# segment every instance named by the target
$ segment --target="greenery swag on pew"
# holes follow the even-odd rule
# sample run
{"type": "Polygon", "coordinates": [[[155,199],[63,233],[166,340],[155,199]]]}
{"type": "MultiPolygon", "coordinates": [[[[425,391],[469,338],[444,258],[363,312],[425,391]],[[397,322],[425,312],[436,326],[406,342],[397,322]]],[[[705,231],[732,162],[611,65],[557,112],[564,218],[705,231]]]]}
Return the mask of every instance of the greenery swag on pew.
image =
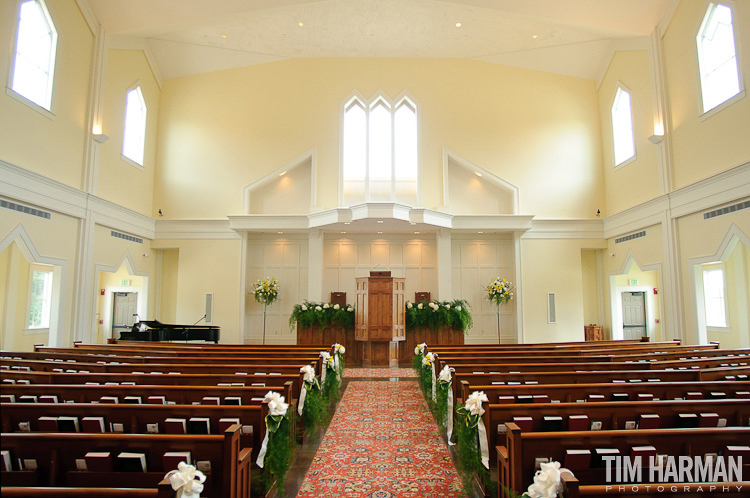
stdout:
{"type": "Polygon", "coordinates": [[[304,301],[304,303],[295,305],[289,319],[289,326],[293,329],[298,322],[301,328],[311,328],[316,325],[319,325],[321,332],[331,325],[338,325],[348,331],[353,330],[355,325],[355,318],[354,307],[350,305],[342,307],[337,304],[304,301]]]}
{"type": "Polygon", "coordinates": [[[259,466],[263,468],[260,478],[260,482],[264,495],[268,492],[276,481],[279,494],[283,495],[285,479],[291,464],[293,450],[292,446],[293,442],[291,435],[292,419],[295,413],[288,410],[289,406],[278,392],[269,391],[264,400],[268,402],[269,413],[265,419],[266,427],[265,452],[262,446],[257,462],[259,466]]]}
{"type": "Polygon", "coordinates": [[[314,368],[310,365],[306,365],[299,370],[304,374],[302,393],[298,401],[298,411],[301,417],[305,433],[310,434],[314,433],[318,428],[326,423],[327,410],[327,406],[323,397],[322,389],[319,380],[316,378],[314,368]]]}
{"type": "Polygon", "coordinates": [[[323,386],[322,389],[322,395],[325,405],[330,407],[332,403],[340,398],[341,372],[336,370],[336,358],[326,351],[320,352],[320,355],[323,359],[323,365],[324,372],[321,376],[323,386]]]}
{"type": "Polygon", "coordinates": [[[465,489],[470,489],[473,476],[478,476],[479,480],[484,483],[490,496],[497,495],[496,484],[491,481],[488,469],[482,464],[480,449],[478,443],[478,425],[482,414],[472,414],[471,410],[467,409],[465,404],[458,403],[455,411],[456,415],[454,430],[456,440],[457,458],[457,468],[464,483],[465,489]]]}
{"type": "Polygon", "coordinates": [[[473,321],[470,311],[470,307],[467,301],[463,300],[456,300],[452,301],[427,301],[416,303],[407,302],[406,307],[406,330],[413,330],[419,328],[428,328],[434,330],[443,327],[450,327],[466,333],[468,329],[472,327],[473,321]]]}

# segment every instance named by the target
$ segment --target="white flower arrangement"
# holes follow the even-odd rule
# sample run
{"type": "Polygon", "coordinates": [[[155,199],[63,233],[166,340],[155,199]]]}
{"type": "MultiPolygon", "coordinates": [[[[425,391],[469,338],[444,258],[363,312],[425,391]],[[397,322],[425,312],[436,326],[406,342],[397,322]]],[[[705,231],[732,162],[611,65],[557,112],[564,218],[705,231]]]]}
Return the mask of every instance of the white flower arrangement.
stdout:
{"type": "Polygon", "coordinates": [[[447,365],[446,364],[440,372],[438,377],[440,381],[447,382],[445,383],[451,382],[452,379],[451,368],[447,365]]]}
{"type": "Polygon", "coordinates": [[[338,304],[334,304],[333,307],[334,310],[338,310],[340,309],[340,305],[338,304]]]}
{"type": "Polygon", "coordinates": [[[562,468],[560,462],[554,461],[547,463],[541,463],[541,469],[535,473],[534,481],[529,487],[526,493],[531,498],[556,498],[562,490],[563,486],[561,476],[561,472],[570,472],[568,469],[562,468]]]}
{"type": "Polygon", "coordinates": [[[269,391],[264,398],[264,402],[268,402],[269,415],[274,416],[282,416],[286,415],[289,405],[285,402],[285,398],[278,393],[279,392],[269,391]]]}
{"type": "Polygon", "coordinates": [[[426,343],[421,343],[416,346],[414,352],[415,355],[423,355],[427,345],[426,343]]]}
{"type": "Polygon", "coordinates": [[[422,360],[422,365],[425,366],[429,366],[433,364],[434,362],[434,353],[430,352],[426,353],[428,354],[425,354],[422,360]]]}
{"type": "Polygon", "coordinates": [[[487,395],[482,391],[476,391],[471,393],[466,401],[465,406],[466,410],[470,412],[472,416],[473,415],[482,415],[485,411],[482,407],[482,402],[489,402],[487,395]]]}
{"type": "Polygon", "coordinates": [[[173,470],[167,473],[164,477],[169,479],[172,489],[177,492],[177,496],[183,498],[200,498],[200,494],[203,490],[206,477],[201,471],[197,471],[195,467],[184,462],[179,462],[177,470],[173,470]]]}
{"type": "Polygon", "coordinates": [[[335,354],[341,354],[341,355],[345,354],[346,350],[345,346],[344,346],[340,344],[336,343],[333,345],[334,353],[335,354]]]}
{"type": "Polygon", "coordinates": [[[412,303],[407,301],[406,306],[407,309],[412,309],[413,305],[412,303]]]}
{"type": "Polygon", "coordinates": [[[498,305],[509,302],[513,298],[512,285],[514,284],[503,278],[497,277],[491,281],[489,285],[486,288],[488,299],[498,305]]]}
{"type": "Polygon", "coordinates": [[[253,293],[256,301],[263,304],[268,305],[272,304],[278,297],[280,287],[278,282],[274,277],[269,277],[266,279],[258,280],[253,283],[253,293]]]}
{"type": "Polygon", "coordinates": [[[316,376],[314,367],[308,364],[300,368],[300,372],[304,374],[303,377],[304,382],[310,383],[314,381],[316,376]]]}

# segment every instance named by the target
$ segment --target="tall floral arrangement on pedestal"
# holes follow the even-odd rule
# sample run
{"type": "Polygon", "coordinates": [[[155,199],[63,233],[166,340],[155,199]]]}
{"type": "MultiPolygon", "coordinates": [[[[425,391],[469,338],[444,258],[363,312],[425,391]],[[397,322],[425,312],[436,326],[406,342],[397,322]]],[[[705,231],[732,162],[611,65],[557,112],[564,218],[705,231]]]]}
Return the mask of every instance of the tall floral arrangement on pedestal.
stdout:
{"type": "Polygon", "coordinates": [[[507,303],[514,298],[513,283],[501,277],[497,277],[492,280],[486,288],[488,299],[497,305],[498,341],[501,342],[500,327],[500,305],[507,303]]]}
{"type": "Polygon", "coordinates": [[[278,298],[280,287],[278,281],[272,277],[268,277],[267,279],[257,280],[253,283],[253,292],[256,302],[264,304],[263,321],[263,345],[265,342],[266,316],[267,306],[273,303],[278,298]]]}

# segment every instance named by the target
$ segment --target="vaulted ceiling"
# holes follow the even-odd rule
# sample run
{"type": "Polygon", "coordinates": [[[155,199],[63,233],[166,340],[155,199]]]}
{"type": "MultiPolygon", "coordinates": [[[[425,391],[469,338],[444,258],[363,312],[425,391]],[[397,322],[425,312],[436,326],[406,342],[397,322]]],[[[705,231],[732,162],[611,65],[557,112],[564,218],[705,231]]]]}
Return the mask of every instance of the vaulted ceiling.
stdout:
{"type": "Polygon", "coordinates": [[[86,0],[108,34],[123,38],[145,39],[153,53],[163,77],[167,78],[292,58],[309,57],[391,57],[466,58],[594,79],[614,46],[648,36],[663,16],[672,0],[86,0]]]}

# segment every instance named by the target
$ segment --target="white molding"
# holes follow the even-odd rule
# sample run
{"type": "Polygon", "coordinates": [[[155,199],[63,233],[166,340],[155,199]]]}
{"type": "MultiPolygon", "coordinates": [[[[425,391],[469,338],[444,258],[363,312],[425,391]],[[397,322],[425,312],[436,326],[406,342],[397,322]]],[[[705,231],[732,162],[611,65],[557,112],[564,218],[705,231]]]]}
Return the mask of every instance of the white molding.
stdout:
{"type": "Polygon", "coordinates": [[[107,34],[105,38],[105,47],[108,51],[109,49],[126,50],[139,50],[143,51],[155,80],[160,89],[162,88],[163,80],[161,73],[155,58],[145,38],[132,37],[124,35],[115,35],[107,34]]]}
{"type": "Polygon", "coordinates": [[[663,213],[669,209],[669,202],[668,197],[664,195],[655,198],[604,219],[604,238],[609,239],[633,231],[657,224],[661,223],[663,213]]]}
{"type": "Polygon", "coordinates": [[[172,240],[195,239],[239,239],[240,235],[230,227],[230,219],[190,219],[168,220],[157,220],[154,240],[172,240]]]}
{"type": "Polygon", "coordinates": [[[531,229],[521,235],[525,239],[604,239],[604,221],[600,219],[533,219],[531,223],[531,229]]]}
{"type": "Polygon", "coordinates": [[[96,35],[98,30],[101,25],[93,12],[90,7],[88,0],[75,0],[78,7],[92,34],[96,35]]]}
{"type": "Polygon", "coordinates": [[[239,231],[263,231],[274,232],[280,230],[307,230],[309,226],[307,215],[228,215],[229,225],[232,230],[239,231]]]}
{"type": "Polygon", "coordinates": [[[660,37],[663,37],[668,29],[680,3],[680,0],[671,0],[662,18],[657,25],[658,32],[660,37]]]}
{"type": "Polygon", "coordinates": [[[311,164],[310,177],[310,213],[318,209],[316,198],[317,200],[317,147],[314,147],[288,161],[260,178],[243,187],[243,214],[250,214],[250,196],[251,192],[278,178],[281,173],[293,170],[303,165],[309,160],[311,164]]]}
{"type": "Polygon", "coordinates": [[[0,195],[5,197],[48,210],[81,219],[85,219],[92,214],[95,218],[96,223],[127,232],[144,238],[153,239],[155,230],[155,219],[96,196],[4,161],[0,159],[0,195]]]}
{"type": "Polygon", "coordinates": [[[457,215],[453,217],[453,228],[457,230],[492,230],[510,232],[520,231],[525,232],[532,228],[533,215],[457,215]]]}

